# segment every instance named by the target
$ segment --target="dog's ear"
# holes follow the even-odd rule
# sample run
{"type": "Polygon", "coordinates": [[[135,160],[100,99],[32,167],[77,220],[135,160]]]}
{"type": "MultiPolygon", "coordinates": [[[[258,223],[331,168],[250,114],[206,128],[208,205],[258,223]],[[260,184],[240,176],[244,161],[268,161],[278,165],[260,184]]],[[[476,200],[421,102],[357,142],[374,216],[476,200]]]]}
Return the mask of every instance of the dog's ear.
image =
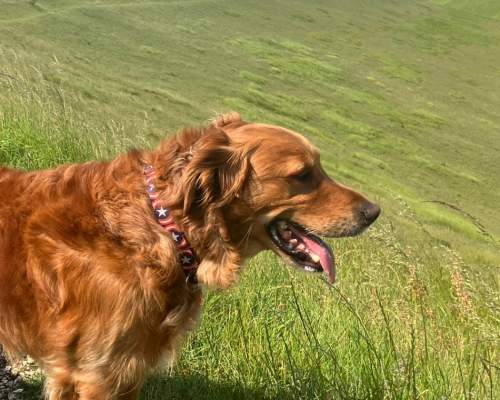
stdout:
{"type": "Polygon", "coordinates": [[[250,164],[249,157],[251,150],[246,146],[238,145],[232,142],[229,135],[218,126],[213,124],[204,131],[192,147],[190,158],[183,171],[179,196],[184,215],[192,221],[197,221],[203,225],[204,257],[198,268],[197,276],[200,282],[212,288],[226,288],[236,280],[238,271],[240,267],[240,257],[239,252],[231,242],[225,219],[225,214],[222,208],[232,202],[242,193],[250,175],[250,164]]]}
{"type": "Polygon", "coordinates": [[[193,149],[192,157],[187,166],[182,179],[184,196],[183,205],[184,214],[188,216],[195,207],[200,211],[210,209],[217,209],[226,205],[236,198],[242,190],[249,173],[249,167],[248,152],[232,143],[227,134],[213,124],[199,139],[193,149]]]}

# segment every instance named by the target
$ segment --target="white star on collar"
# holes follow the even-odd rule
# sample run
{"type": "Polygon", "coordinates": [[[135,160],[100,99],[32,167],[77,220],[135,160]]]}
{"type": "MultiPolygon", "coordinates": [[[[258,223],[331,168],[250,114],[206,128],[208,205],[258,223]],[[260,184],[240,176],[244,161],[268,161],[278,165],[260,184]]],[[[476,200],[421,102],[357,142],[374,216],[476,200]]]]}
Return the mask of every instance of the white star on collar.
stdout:
{"type": "Polygon", "coordinates": [[[185,255],[181,258],[181,262],[186,265],[191,263],[191,259],[190,257],[185,255]]]}
{"type": "Polygon", "coordinates": [[[162,205],[160,208],[156,210],[158,214],[158,217],[166,217],[167,215],[167,209],[164,209],[162,205]]]}
{"type": "Polygon", "coordinates": [[[174,232],[173,231],[172,235],[174,239],[174,241],[176,241],[177,242],[181,236],[181,234],[174,232]]]}

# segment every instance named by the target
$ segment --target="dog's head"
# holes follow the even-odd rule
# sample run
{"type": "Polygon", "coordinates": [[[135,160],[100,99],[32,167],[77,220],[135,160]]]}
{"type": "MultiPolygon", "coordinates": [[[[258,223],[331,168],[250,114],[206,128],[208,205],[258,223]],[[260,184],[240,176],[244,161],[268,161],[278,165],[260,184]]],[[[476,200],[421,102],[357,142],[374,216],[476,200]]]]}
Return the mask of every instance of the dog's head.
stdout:
{"type": "Polygon", "coordinates": [[[358,193],[332,180],[321,167],[319,151],[301,135],[281,127],[242,121],[237,113],[218,117],[210,129],[200,137],[191,149],[190,159],[183,174],[183,202],[184,214],[203,219],[205,223],[217,225],[217,235],[211,239],[213,249],[219,241],[225,246],[224,251],[216,256],[203,261],[198,272],[200,280],[213,286],[226,286],[234,280],[240,262],[263,250],[270,249],[291,264],[312,272],[325,272],[330,282],[335,281],[335,262],[332,250],[319,236],[332,237],[352,236],[361,232],[376,220],[381,209],[358,193]]]}

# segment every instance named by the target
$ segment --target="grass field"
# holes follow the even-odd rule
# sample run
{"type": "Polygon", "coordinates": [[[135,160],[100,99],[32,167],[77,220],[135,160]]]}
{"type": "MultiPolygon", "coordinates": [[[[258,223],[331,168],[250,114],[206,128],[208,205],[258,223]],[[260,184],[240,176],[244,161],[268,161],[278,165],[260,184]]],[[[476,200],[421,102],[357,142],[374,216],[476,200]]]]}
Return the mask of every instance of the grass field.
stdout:
{"type": "MultiPolygon", "coordinates": [[[[110,157],[132,146],[153,146],[162,137],[185,125],[199,125],[219,111],[239,110],[246,119],[280,124],[304,133],[321,149],[323,163],[333,177],[366,193],[381,204],[384,215],[369,232],[358,238],[332,241],[339,263],[339,281],[332,289],[320,278],[292,271],[271,253],[258,256],[245,269],[239,285],[226,293],[207,293],[204,316],[199,329],[188,338],[179,362],[171,371],[159,371],[143,389],[142,399],[244,399],[267,398],[342,399],[500,399],[499,379],[500,155],[500,4],[497,0],[341,1],[162,1],[74,0],[18,1],[0,0],[0,163],[27,169],[45,168],[62,163],[110,157]]],[[[27,382],[27,391],[37,398],[40,381],[27,382]]]]}

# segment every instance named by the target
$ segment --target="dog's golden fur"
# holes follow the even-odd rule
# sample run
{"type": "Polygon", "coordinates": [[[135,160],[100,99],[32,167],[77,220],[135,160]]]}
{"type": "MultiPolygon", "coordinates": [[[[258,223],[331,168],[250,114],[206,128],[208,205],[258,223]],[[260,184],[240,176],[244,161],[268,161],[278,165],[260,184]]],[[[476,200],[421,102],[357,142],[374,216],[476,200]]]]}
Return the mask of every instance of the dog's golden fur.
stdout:
{"type": "Polygon", "coordinates": [[[361,195],[330,180],[321,168],[317,151],[302,137],[283,128],[243,122],[237,113],[219,117],[206,128],[186,130],[164,141],[153,151],[132,151],[111,161],[66,165],[49,171],[27,172],[0,168],[0,343],[11,356],[27,353],[39,362],[47,376],[46,393],[49,400],[76,399],[136,399],[145,374],[164,356],[173,357],[181,337],[196,325],[202,302],[201,287],[188,282],[178,263],[174,243],[154,218],[145,188],[143,163],[153,164],[159,176],[155,183],[161,199],[171,207],[175,219],[202,260],[196,276],[202,285],[225,288],[234,283],[244,260],[262,250],[273,248],[266,231],[266,224],[278,215],[287,217],[322,234],[333,236],[352,234],[361,229],[358,208],[367,201],[361,195]],[[311,172],[308,181],[294,178],[305,169],[311,172]]]}

